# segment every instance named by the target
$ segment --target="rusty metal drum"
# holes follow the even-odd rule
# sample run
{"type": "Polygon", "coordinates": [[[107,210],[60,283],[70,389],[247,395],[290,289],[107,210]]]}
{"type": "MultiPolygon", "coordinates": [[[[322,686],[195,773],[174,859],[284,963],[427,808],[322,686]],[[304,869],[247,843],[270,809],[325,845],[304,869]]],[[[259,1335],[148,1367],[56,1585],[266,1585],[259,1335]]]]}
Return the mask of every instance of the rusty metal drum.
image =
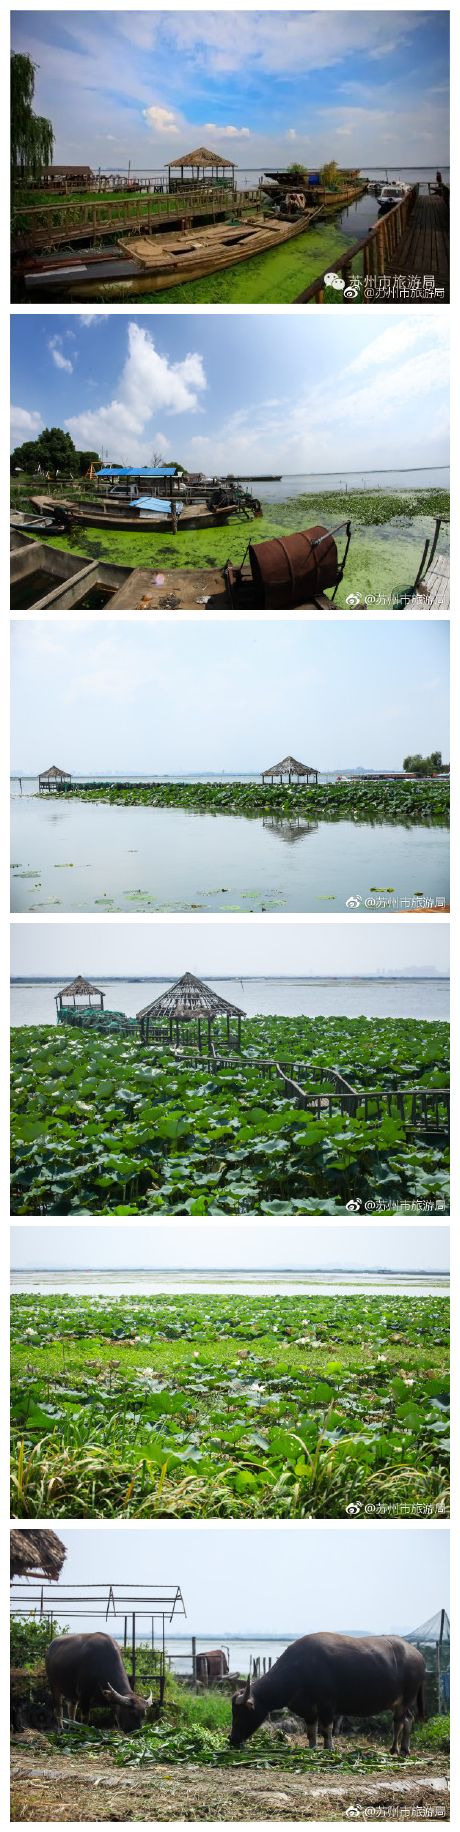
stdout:
{"type": "Polygon", "coordinates": [[[286,608],[307,603],[328,588],[337,585],[339,569],[337,546],[333,538],[324,527],[314,526],[306,531],[276,538],[256,545],[249,543],[249,554],[252,576],[258,600],[264,608],[286,608]]]}

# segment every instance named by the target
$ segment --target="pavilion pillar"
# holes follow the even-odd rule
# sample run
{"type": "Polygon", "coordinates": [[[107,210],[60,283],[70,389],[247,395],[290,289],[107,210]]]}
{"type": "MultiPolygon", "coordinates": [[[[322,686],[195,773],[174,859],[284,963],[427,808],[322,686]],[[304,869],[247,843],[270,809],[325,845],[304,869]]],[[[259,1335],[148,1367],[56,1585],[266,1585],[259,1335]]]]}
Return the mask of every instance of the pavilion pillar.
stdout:
{"type": "Polygon", "coordinates": [[[227,1014],[227,1038],[229,1041],[230,1035],[230,1020],[228,1012],[227,1014]]]}
{"type": "Polygon", "coordinates": [[[200,1054],[201,1052],[201,1025],[200,1018],[198,1015],[198,1048],[200,1054]]]}
{"type": "Polygon", "coordinates": [[[211,1019],[212,1018],[208,1017],[208,1054],[211,1055],[211,1019]]]}
{"type": "Polygon", "coordinates": [[[242,1017],[238,1016],[238,1051],[242,1050],[241,1049],[241,1018],[242,1017]]]}

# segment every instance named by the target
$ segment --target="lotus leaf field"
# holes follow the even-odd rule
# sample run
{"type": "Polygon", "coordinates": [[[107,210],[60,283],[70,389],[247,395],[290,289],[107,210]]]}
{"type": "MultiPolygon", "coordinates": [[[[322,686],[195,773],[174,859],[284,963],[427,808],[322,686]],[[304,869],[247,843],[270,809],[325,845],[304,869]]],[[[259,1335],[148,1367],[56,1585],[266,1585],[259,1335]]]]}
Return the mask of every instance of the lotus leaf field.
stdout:
{"type": "Polygon", "coordinates": [[[17,1518],[179,1518],[341,1518],[352,1501],[363,1514],[444,1515],[448,1508],[448,1303],[440,1296],[284,1297],[184,1296],[99,1298],[22,1295],[12,1299],[12,1514],[17,1518]]]}
{"type": "MultiPolygon", "coordinates": [[[[105,1031],[43,1026],[16,1028],[12,1033],[12,1211],[17,1214],[139,1214],[203,1215],[254,1214],[344,1214],[349,1201],[385,1213],[400,1212],[403,1205],[442,1212],[449,1207],[448,1152],[443,1132],[411,1131],[395,1107],[378,1115],[375,1102],[368,1098],[368,1118],[360,1104],[355,1117],[327,1098],[335,1089],[326,1072],[333,1069],[364,1096],[367,1090],[445,1090],[448,1086],[448,1024],[422,1020],[257,1017],[243,1020],[243,1050],[212,1065],[209,1058],[173,1051],[166,1042],[144,1046],[135,1028],[127,1035],[107,1030],[112,1014],[104,1013],[105,1031]],[[298,1108],[273,1065],[281,1061],[315,1103],[310,1110],[298,1108]],[[317,1097],[325,1101],[318,1118],[317,1097]]],[[[217,1023],[213,1031],[216,1047],[224,1037],[217,1023]]],[[[448,1116],[440,1096],[440,1121],[448,1116]]]]}
{"type": "Polygon", "coordinates": [[[317,785],[243,782],[125,783],[119,781],[93,786],[78,785],[66,790],[59,799],[68,800],[69,795],[84,801],[107,802],[117,805],[139,805],[178,807],[204,812],[256,816],[301,813],[327,820],[351,819],[371,825],[380,822],[413,825],[429,824],[444,827],[449,826],[449,779],[440,777],[423,781],[372,781],[358,778],[352,781],[321,783],[317,785]]]}

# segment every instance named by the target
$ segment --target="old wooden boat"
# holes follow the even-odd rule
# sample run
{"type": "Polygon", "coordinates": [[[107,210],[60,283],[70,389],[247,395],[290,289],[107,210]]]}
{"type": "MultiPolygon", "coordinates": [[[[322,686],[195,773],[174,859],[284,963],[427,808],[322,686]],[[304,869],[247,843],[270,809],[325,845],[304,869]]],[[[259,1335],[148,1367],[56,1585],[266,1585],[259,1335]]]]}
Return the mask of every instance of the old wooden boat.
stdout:
{"type": "MultiPolygon", "coordinates": [[[[110,299],[112,283],[119,297],[135,297],[141,292],[154,292],[179,285],[183,281],[195,281],[270,250],[293,238],[305,233],[320,213],[318,206],[299,211],[295,218],[267,217],[262,221],[254,212],[236,223],[224,222],[159,234],[120,239],[118,246],[123,259],[117,265],[117,272],[112,275],[103,260],[100,273],[97,262],[92,262],[86,271],[83,255],[79,269],[61,270],[56,277],[70,299],[85,301],[103,285],[105,298],[110,299]]],[[[41,268],[41,283],[45,283],[45,269],[41,268]]],[[[50,260],[50,276],[53,265],[50,260]]]]}
{"type": "Polygon", "coordinates": [[[330,608],[343,575],[351,533],[349,522],[330,532],[320,527],[273,541],[250,545],[239,566],[228,560],[225,566],[187,569],[144,566],[133,568],[58,550],[15,532],[12,537],[11,574],[12,608],[97,608],[109,603],[111,608],[165,612],[204,607],[224,610],[230,605],[240,611],[278,607],[330,608]],[[336,538],[340,532],[346,536],[343,557],[339,559],[336,538]]]}
{"type": "Polygon", "coordinates": [[[116,533],[155,534],[198,531],[202,529],[225,526],[231,517],[243,515],[247,519],[250,513],[244,504],[231,500],[223,506],[209,509],[205,501],[189,505],[178,503],[167,504],[161,499],[136,498],[128,509],[117,508],[109,498],[96,503],[92,498],[85,502],[83,498],[75,501],[37,496],[29,499],[40,516],[53,514],[56,528],[89,527],[116,533]]]}

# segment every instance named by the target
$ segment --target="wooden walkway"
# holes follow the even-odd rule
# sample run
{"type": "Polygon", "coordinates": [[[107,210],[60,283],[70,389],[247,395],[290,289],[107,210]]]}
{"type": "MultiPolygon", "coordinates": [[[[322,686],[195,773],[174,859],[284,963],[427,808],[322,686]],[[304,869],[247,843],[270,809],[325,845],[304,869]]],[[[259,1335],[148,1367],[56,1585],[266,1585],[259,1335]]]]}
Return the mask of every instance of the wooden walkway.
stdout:
{"type": "Polygon", "coordinates": [[[446,555],[436,555],[432,565],[427,571],[421,583],[417,589],[417,594],[410,601],[411,608],[426,608],[429,601],[429,608],[444,611],[450,609],[450,557],[446,555]]]}
{"type": "MultiPolygon", "coordinates": [[[[433,277],[437,296],[441,288],[441,303],[449,301],[449,211],[443,197],[435,194],[419,195],[413,208],[402,237],[391,258],[385,262],[385,275],[393,278],[414,276],[423,280],[424,276],[433,277]]],[[[433,303],[436,294],[422,291],[416,297],[416,303],[433,303]]],[[[414,296],[408,291],[406,298],[401,297],[401,303],[414,303],[414,296]]]]}

